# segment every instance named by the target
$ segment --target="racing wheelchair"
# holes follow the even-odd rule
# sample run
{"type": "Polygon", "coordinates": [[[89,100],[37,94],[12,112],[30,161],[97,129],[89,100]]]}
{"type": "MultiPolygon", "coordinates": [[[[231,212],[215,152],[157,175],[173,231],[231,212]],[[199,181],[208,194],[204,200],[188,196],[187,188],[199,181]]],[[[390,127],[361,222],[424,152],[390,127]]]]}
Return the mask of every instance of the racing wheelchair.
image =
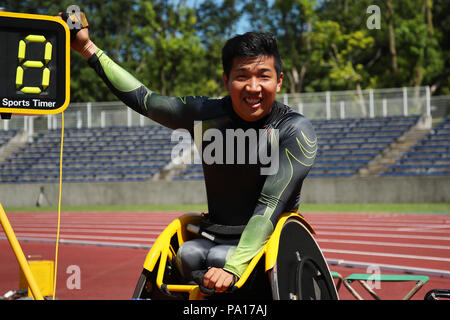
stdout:
{"type": "Polygon", "coordinates": [[[175,257],[179,247],[186,241],[197,237],[208,236],[199,227],[203,218],[200,214],[188,213],[172,221],[159,236],[147,255],[143,265],[143,270],[140,276],[133,294],[133,299],[172,300],[238,300],[242,299],[285,300],[338,300],[338,294],[329,269],[320,249],[312,236],[315,232],[305,219],[295,211],[282,214],[271,236],[262,249],[255,255],[238,281],[232,285],[226,293],[213,293],[202,287],[201,282],[188,282],[181,277],[175,264],[175,257]]]}

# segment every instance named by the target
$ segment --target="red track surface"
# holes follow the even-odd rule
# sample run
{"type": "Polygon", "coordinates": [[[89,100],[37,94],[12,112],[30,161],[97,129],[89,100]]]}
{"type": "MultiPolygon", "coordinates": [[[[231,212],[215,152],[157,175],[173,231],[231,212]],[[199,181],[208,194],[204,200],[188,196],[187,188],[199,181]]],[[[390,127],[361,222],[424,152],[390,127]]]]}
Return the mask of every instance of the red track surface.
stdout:
{"type": "MultiPolygon", "coordinates": [[[[368,273],[368,268],[379,267],[382,274],[403,274],[408,273],[429,275],[430,280],[416,295],[413,299],[423,299],[426,292],[432,289],[450,289],[450,215],[382,214],[309,213],[304,215],[317,232],[316,239],[330,265],[331,270],[339,272],[344,278],[353,273],[368,273]]],[[[142,268],[142,264],[150,247],[160,233],[179,213],[158,212],[148,213],[105,213],[93,212],[89,213],[63,212],[61,218],[61,229],[58,262],[58,276],[56,296],[60,299],[130,299],[142,268]],[[66,272],[71,264],[80,267],[81,289],[69,289],[67,284],[72,274],[66,272]]],[[[54,260],[55,250],[57,213],[8,213],[8,217],[26,255],[41,255],[43,259],[54,260]]],[[[19,266],[1,229],[0,236],[0,296],[10,290],[18,289],[19,277],[19,266]]],[[[381,288],[376,290],[382,299],[400,299],[413,287],[413,283],[382,283],[381,288]]],[[[354,300],[353,296],[342,286],[339,291],[340,298],[354,300]]],[[[357,283],[354,288],[365,298],[370,299],[357,283]]]]}

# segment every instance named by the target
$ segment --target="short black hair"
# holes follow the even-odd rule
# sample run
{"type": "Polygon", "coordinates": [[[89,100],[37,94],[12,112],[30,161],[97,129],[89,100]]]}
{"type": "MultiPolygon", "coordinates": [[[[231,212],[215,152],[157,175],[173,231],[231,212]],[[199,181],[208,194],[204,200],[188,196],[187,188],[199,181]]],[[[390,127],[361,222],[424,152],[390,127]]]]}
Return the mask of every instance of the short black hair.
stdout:
{"type": "Polygon", "coordinates": [[[277,73],[277,77],[279,78],[282,70],[282,61],[278,49],[276,38],[271,33],[259,32],[247,32],[247,33],[235,36],[227,41],[222,49],[222,58],[223,70],[227,77],[229,77],[234,58],[239,57],[249,57],[270,56],[274,57],[274,66],[277,73]]]}

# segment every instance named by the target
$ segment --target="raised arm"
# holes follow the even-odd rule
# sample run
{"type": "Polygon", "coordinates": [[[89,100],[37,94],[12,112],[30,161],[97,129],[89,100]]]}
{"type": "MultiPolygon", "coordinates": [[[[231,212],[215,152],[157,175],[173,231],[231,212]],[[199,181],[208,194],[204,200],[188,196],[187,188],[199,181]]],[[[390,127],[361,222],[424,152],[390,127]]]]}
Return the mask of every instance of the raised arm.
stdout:
{"type": "Polygon", "coordinates": [[[88,28],[84,28],[79,31],[74,39],[71,43],[72,48],[78,52],[84,57],[113,93],[128,106],[137,112],[167,127],[174,129],[184,128],[189,130],[192,128],[194,120],[200,115],[203,103],[206,98],[184,97],[169,97],[157,94],[150,90],[131,74],[120,66],[109,57],[93,43],[89,36],[88,28]]]}

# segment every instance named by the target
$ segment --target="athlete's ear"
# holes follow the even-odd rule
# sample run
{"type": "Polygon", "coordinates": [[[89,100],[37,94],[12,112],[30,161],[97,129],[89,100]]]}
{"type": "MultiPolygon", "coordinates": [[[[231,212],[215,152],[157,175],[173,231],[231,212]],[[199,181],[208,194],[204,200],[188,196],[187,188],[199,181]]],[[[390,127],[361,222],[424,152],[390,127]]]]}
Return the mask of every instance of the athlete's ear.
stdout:
{"type": "Polygon", "coordinates": [[[224,71],[222,75],[223,79],[225,88],[229,93],[230,91],[229,89],[228,78],[225,72],[224,71]]]}
{"type": "Polygon", "coordinates": [[[280,92],[282,84],[283,77],[283,73],[281,71],[280,74],[277,80],[277,91],[276,91],[277,93],[280,92]]]}

